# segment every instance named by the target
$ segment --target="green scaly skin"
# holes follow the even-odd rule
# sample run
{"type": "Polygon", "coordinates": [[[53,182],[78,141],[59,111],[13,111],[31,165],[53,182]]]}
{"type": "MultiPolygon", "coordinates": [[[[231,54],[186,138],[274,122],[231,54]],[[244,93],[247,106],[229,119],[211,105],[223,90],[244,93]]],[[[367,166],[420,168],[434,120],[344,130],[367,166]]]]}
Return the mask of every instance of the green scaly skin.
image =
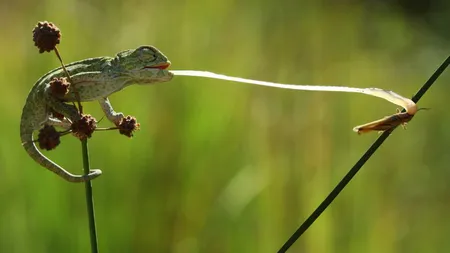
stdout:
{"type": "MultiPolygon", "coordinates": [[[[114,111],[108,99],[109,95],[133,84],[149,84],[170,81],[173,76],[166,68],[170,65],[170,61],[157,49],[151,46],[143,46],[139,48],[120,52],[114,57],[105,57],[91,58],[71,63],[66,66],[73,82],[70,87],[74,86],[80,97],[80,102],[84,102],[98,100],[109,121],[117,125],[124,116],[120,113],[114,111]]],[[[78,111],[70,102],[76,102],[76,98],[73,87],[69,92],[64,98],[57,98],[51,95],[49,87],[50,81],[55,77],[64,77],[65,73],[61,67],[47,73],[38,80],[30,91],[22,112],[20,128],[21,143],[29,155],[39,164],[70,182],[82,182],[93,179],[101,175],[101,170],[93,170],[87,175],[73,175],[43,155],[37,148],[33,140],[33,132],[40,129],[45,125],[53,125],[69,130],[72,123],[80,118],[78,111]],[[62,121],[52,117],[52,110],[65,116],[62,121]]]]}

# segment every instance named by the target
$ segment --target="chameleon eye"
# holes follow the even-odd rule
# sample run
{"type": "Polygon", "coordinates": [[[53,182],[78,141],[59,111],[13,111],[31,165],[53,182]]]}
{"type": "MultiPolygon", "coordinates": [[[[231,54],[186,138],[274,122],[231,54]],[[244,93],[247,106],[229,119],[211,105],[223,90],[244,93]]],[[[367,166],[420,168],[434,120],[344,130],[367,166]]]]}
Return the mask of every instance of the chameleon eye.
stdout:
{"type": "Polygon", "coordinates": [[[136,50],[140,59],[143,61],[153,61],[156,57],[155,52],[151,47],[147,46],[142,46],[136,50]]]}

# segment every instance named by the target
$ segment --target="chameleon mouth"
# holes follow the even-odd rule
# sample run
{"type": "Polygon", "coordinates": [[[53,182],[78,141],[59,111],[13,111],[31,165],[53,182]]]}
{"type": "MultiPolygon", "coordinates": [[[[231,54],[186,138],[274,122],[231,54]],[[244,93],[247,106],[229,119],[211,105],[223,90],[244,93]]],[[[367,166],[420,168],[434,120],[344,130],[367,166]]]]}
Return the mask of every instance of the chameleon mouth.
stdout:
{"type": "Polygon", "coordinates": [[[163,62],[165,63],[161,63],[150,66],[145,66],[144,68],[156,69],[160,69],[163,70],[168,68],[171,64],[170,62],[163,62]]]}

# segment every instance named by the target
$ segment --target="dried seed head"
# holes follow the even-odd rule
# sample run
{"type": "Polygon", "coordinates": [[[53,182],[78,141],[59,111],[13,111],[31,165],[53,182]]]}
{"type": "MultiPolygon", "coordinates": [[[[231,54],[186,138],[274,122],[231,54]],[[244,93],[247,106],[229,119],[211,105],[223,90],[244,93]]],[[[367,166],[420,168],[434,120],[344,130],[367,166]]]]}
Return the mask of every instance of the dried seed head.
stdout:
{"type": "Polygon", "coordinates": [[[133,132],[137,130],[139,130],[140,126],[135,117],[128,115],[128,116],[122,119],[119,124],[118,127],[120,134],[122,134],[126,136],[131,138],[133,136],[133,132]]]}
{"type": "Polygon", "coordinates": [[[93,133],[97,126],[96,125],[96,119],[90,115],[88,114],[84,114],[80,119],[72,123],[71,127],[72,133],[73,135],[81,140],[83,140],[91,137],[93,133]]]}
{"type": "Polygon", "coordinates": [[[43,22],[38,22],[38,23],[33,30],[33,40],[35,44],[39,49],[39,52],[42,53],[46,51],[49,52],[55,49],[56,45],[60,43],[61,33],[58,27],[52,23],[45,21],[41,21],[43,22]]]}
{"type": "Polygon", "coordinates": [[[52,95],[58,98],[63,98],[69,91],[70,84],[66,77],[59,77],[61,78],[54,77],[50,82],[50,91],[52,95]]]}
{"type": "Polygon", "coordinates": [[[39,130],[38,138],[39,148],[47,150],[51,150],[57,147],[60,143],[60,133],[56,131],[56,130],[53,126],[45,125],[44,127],[39,130]]]}

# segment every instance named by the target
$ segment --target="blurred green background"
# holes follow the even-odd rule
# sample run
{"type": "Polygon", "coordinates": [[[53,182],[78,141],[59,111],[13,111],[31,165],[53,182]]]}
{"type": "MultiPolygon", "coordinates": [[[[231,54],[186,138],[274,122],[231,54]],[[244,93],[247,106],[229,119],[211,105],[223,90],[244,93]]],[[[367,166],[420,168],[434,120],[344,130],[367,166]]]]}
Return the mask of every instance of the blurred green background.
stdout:
{"type": "MultiPolygon", "coordinates": [[[[0,1],[0,18],[2,25],[0,72],[1,91],[0,108],[3,118],[0,153],[0,252],[89,252],[90,248],[83,184],[69,184],[30,160],[19,143],[19,119],[28,91],[40,76],[59,65],[53,53],[39,54],[31,39],[31,31],[37,21],[48,20],[58,25],[63,33],[60,49],[65,62],[106,55],[145,44],[155,45],[172,60],[172,69],[206,70],[241,77],[288,83],[323,85],[327,84],[390,89],[408,97],[414,94],[449,54],[449,2],[441,1],[415,6],[405,1],[294,1],[290,0],[140,1],[0,1]]],[[[357,94],[290,91],[195,77],[176,77],[171,82],[153,86],[133,86],[110,97],[117,111],[136,116],[142,128],[131,140],[115,132],[97,132],[89,142],[92,166],[103,170],[104,174],[93,182],[100,252],[276,252],[377,137],[376,133],[359,136],[351,131],[354,126],[394,113],[396,108],[385,101],[357,94]]],[[[289,252],[446,252],[450,250],[449,120],[447,107],[450,75],[447,71],[418,104],[433,110],[419,112],[406,131],[399,128],[366,165],[330,207],[292,248],[289,252]]],[[[45,154],[72,172],[81,173],[82,161],[79,141],[67,135],[58,148],[45,154]]],[[[86,103],[85,110],[99,119],[103,116],[97,103],[86,103]]],[[[100,126],[111,126],[104,119],[100,126]]]]}

